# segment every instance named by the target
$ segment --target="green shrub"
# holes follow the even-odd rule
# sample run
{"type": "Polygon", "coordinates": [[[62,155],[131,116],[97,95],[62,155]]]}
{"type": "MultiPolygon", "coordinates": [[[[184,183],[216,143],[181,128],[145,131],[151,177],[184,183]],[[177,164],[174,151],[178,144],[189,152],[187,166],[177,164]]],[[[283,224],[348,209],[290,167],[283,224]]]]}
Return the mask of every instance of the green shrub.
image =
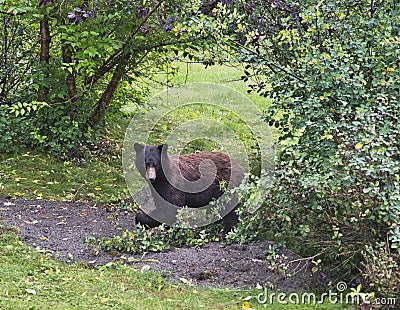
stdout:
{"type": "Polygon", "coordinates": [[[182,228],[177,226],[166,229],[162,226],[156,228],[150,229],[138,224],[135,230],[125,230],[119,235],[108,238],[106,237],[96,238],[92,236],[87,238],[86,242],[92,245],[98,250],[102,249],[108,251],[116,251],[122,253],[131,253],[135,254],[147,252],[157,252],[166,250],[172,247],[180,247],[184,246],[197,247],[201,246],[211,241],[215,241],[219,240],[217,235],[215,233],[215,226],[208,227],[207,229],[196,229],[182,228]]]}
{"type": "Polygon", "coordinates": [[[18,150],[19,144],[18,142],[19,138],[18,132],[13,129],[15,126],[15,121],[9,114],[8,107],[5,105],[0,105],[0,150],[3,152],[14,152],[18,150]]]}
{"type": "Polygon", "coordinates": [[[380,294],[395,297],[400,295],[400,257],[391,251],[388,247],[383,244],[378,244],[374,246],[366,246],[363,252],[364,260],[363,264],[364,268],[365,276],[368,280],[372,289],[377,290],[380,294]]]}
{"type": "MultiPolygon", "coordinates": [[[[268,1],[263,4],[257,1],[237,1],[216,7],[205,18],[210,31],[224,46],[228,45],[238,53],[217,51],[221,57],[247,63],[242,79],[250,84],[250,90],[271,99],[271,106],[265,114],[266,122],[280,130],[274,187],[267,193],[264,205],[258,211],[276,238],[294,246],[302,253],[323,253],[326,261],[351,273],[361,268],[362,250],[377,243],[386,243],[391,251],[375,257],[383,262],[390,259],[398,263],[400,247],[400,125],[399,61],[400,56],[399,25],[400,7],[395,1],[380,2],[312,1],[277,1],[273,7],[268,1]]],[[[379,279],[368,277],[373,282],[379,279]]]]}

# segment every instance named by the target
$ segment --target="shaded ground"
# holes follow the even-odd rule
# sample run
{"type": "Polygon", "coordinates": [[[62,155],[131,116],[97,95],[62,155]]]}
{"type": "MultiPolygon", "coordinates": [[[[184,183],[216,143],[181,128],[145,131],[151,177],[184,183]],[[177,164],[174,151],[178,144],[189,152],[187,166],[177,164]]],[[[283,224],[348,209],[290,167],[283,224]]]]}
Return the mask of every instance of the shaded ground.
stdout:
{"type": "MultiPolygon", "coordinates": [[[[27,244],[37,249],[44,249],[52,253],[53,257],[63,261],[72,262],[85,262],[91,264],[102,264],[120,259],[120,256],[113,256],[106,252],[102,251],[97,255],[84,241],[87,236],[113,236],[119,234],[119,228],[130,229],[134,228],[134,218],[132,214],[123,212],[119,213],[109,212],[105,205],[93,203],[79,203],[52,201],[19,199],[13,200],[0,197],[0,218],[3,225],[14,226],[18,228],[23,239],[27,244]]],[[[304,262],[300,260],[290,265],[289,270],[296,270],[294,277],[287,279],[269,270],[270,263],[266,259],[265,253],[273,242],[264,241],[254,245],[232,245],[224,247],[214,241],[200,248],[182,248],[159,253],[149,253],[145,255],[131,255],[129,263],[138,268],[150,268],[159,271],[174,281],[179,281],[204,286],[253,288],[258,283],[262,285],[268,282],[275,283],[275,288],[287,291],[301,291],[306,289],[311,281],[310,274],[303,266],[304,262]]],[[[298,260],[302,258],[287,250],[281,250],[280,254],[284,254],[289,261],[298,260]]]]}

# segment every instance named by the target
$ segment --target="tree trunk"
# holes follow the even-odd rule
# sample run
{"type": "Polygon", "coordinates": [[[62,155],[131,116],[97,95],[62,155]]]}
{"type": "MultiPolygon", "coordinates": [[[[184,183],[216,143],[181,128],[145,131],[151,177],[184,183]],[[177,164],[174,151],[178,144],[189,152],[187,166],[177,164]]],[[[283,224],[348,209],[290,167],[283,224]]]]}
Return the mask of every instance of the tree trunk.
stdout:
{"type": "MultiPolygon", "coordinates": [[[[71,68],[66,68],[67,76],[65,81],[67,89],[68,89],[69,96],[70,102],[69,100],[69,105],[68,112],[71,119],[73,118],[75,104],[77,100],[77,96],[76,83],[75,76],[71,70],[73,69],[71,68]]],[[[62,48],[62,55],[63,63],[67,64],[71,64],[72,62],[72,50],[70,46],[63,43],[62,48]]]]}
{"type": "MultiPolygon", "coordinates": [[[[40,54],[40,62],[44,68],[45,64],[49,64],[50,52],[50,42],[51,40],[49,26],[48,22],[48,18],[45,16],[40,22],[40,43],[41,47],[40,54]]],[[[49,88],[45,86],[41,85],[39,86],[37,98],[38,96],[38,101],[46,101],[46,98],[49,92],[49,88]]]]}
{"type": "Polygon", "coordinates": [[[101,97],[97,102],[94,110],[91,115],[89,122],[92,128],[96,127],[100,122],[104,116],[106,111],[110,104],[114,94],[117,89],[122,77],[125,73],[126,68],[130,55],[129,54],[121,57],[121,58],[106,89],[103,93],[101,97]]]}

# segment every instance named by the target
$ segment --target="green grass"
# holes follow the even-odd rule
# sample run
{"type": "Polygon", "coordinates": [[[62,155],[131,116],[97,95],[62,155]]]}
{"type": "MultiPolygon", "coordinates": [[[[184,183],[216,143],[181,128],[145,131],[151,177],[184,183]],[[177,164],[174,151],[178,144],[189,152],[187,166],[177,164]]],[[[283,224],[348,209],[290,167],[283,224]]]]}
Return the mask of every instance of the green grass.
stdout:
{"type": "Polygon", "coordinates": [[[45,254],[38,253],[24,245],[12,234],[6,233],[0,236],[0,309],[48,309],[52,308],[61,309],[77,308],[82,309],[103,309],[107,308],[122,309],[202,309],[206,308],[223,309],[230,309],[240,301],[241,292],[237,291],[217,290],[202,290],[169,284],[157,274],[149,272],[143,273],[136,269],[122,264],[116,264],[105,267],[89,268],[82,265],[68,265],[52,260],[45,254]]]}
{"type": "Polygon", "coordinates": [[[43,154],[35,154],[31,152],[23,154],[0,154],[0,196],[8,196],[38,199],[61,200],[79,200],[112,201],[125,191],[125,187],[120,160],[113,163],[107,163],[97,160],[93,160],[80,163],[65,161],[43,154]]]}
{"type": "Polygon", "coordinates": [[[312,305],[282,305],[278,303],[262,305],[258,303],[256,297],[260,291],[253,290],[223,289],[212,289],[193,287],[182,284],[172,284],[156,273],[150,272],[143,272],[133,267],[118,263],[97,267],[89,267],[77,264],[70,265],[53,260],[45,253],[39,253],[26,246],[7,228],[0,226],[0,309],[137,309],[241,309],[245,298],[249,296],[254,296],[249,301],[253,309],[341,309],[338,305],[323,304],[318,306],[312,305]]]}
{"type": "MultiPolygon", "coordinates": [[[[203,82],[212,83],[229,87],[245,95],[262,111],[266,109],[269,105],[269,99],[259,96],[256,92],[247,93],[249,83],[257,83],[256,79],[255,81],[244,83],[241,79],[243,72],[240,67],[236,67],[217,65],[205,68],[204,64],[194,63],[188,63],[178,62],[173,64],[178,70],[178,74],[169,76],[170,82],[173,86],[178,86],[191,83],[203,82]]],[[[149,98],[163,90],[165,88],[156,83],[151,83],[151,86],[149,90],[149,98]]],[[[156,81],[165,83],[167,78],[165,74],[163,74],[155,78],[156,81]]],[[[131,111],[137,107],[129,105],[129,104],[123,108],[126,111],[131,111]]]]}

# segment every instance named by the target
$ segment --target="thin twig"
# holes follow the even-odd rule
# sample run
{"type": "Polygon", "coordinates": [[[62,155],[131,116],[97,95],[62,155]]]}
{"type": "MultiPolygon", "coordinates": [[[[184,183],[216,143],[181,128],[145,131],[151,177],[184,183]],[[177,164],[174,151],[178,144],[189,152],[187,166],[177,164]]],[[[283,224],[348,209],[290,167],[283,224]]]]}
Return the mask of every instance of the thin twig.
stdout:
{"type": "MultiPolygon", "coordinates": [[[[298,76],[290,72],[284,68],[274,63],[268,61],[267,66],[271,67],[271,66],[279,70],[284,72],[289,75],[304,83],[307,83],[306,80],[305,80],[298,76]]],[[[268,60],[259,53],[243,45],[236,41],[229,39],[229,41],[251,53],[265,60],[268,60]]]]}

